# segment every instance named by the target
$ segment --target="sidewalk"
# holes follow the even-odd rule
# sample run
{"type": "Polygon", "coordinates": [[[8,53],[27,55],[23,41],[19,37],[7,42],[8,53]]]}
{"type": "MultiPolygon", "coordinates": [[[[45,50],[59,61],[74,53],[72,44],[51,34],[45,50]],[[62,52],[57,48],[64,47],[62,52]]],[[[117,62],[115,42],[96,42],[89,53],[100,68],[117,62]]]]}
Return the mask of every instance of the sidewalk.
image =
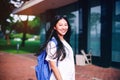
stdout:
{"type": "Polygon", "coordinates": [[[34,60],[30,58],[18,55],[8,54],[4,53],[0,53],[0,80],[36,80],[34,69],[34,67],[36,64],[35,60],[34,60]]]}
{"type": "Polygon", "coordinates": [[[98,66],[92,65],[88,65],[84,66],[76,66],[76,80],[120,80],[120,70],[119,69],[111,68],[103,68],[98,66]]]}
{"type": "MultiPolygon", "coordinates": [[[[18,55],[8,54],[1,52],[0,53],[0,80],[36,80],[34,69],[34,67],[36,64],[36,57],[31,54],[23,55],[18,55]]],[[[76,66],[76,80],[120,80],[120,71],[119,69],[111,68],[103,68],[98,66],[92,65],[88,65],[84,66],[76,66]]]]}

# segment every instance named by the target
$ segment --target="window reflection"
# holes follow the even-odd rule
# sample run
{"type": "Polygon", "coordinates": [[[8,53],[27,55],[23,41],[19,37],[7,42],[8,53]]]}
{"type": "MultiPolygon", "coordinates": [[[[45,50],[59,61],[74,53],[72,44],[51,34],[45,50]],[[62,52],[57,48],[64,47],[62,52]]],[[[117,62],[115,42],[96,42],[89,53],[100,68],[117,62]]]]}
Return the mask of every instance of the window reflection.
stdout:
{"type": "Polygon", "coordinates": [[[92,49],[90,50],[92,50],[92,54],[95,56],[100,56],[100,36],[101,32],[100,34],[101,28],[100,17],[101,13],[100,10],[101,12],[101,7],[99,6],[95,6],[97,7],[92,7],[90,11],[90,18],[88,30],[88,50],[92,49]]]}
{"type": "Polygon", "coordinates": [[[72,46],[74,53],[76,53],[76,55],[79,51],[78,46],[78,44],[79,40],[78,42],[79,30],[79,11],[76,11],[72,12],[70,14],[66,14],[68,17],[69,22],[70,22],[72,32],[70,42],[72,46]]]}
{"type": "Polygon", "coordinates": [[[112,36],[112,61],[119,62],[120,62],[120,0],[118,1],[116,1],[115,6],[115,18],[114,16],[115,20],[114,18],[115,22],[115,23],[113,27],[112,36]]]}

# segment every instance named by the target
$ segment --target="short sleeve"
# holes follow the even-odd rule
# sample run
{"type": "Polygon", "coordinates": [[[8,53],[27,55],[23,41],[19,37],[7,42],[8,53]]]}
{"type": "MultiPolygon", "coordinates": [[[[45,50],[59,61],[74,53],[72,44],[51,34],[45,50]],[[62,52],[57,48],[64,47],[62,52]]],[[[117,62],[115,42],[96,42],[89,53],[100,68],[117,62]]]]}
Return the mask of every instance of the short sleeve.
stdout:
{"type": "Polygon", "coordinates": [[[47,54],[46,59],[47,61],[51,60],[49,61],[55,61],[57,59],[54,59],[55,54],[57,49],[56,46],[56,45],[53,41],[49,41],[51,42],[48,42],[46,49],[47,54]]]}

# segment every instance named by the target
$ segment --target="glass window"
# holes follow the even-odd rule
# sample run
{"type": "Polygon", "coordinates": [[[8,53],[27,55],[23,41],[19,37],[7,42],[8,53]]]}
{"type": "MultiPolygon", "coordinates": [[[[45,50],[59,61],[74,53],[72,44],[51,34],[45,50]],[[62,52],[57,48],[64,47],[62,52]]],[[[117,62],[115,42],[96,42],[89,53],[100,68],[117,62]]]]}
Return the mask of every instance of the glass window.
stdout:
{"type": "Polygon", "coordinates": [[[70,23],[72,32],[70,42],[72,47],[75,54],[78,54],[79,50],[78,48],[78,44],[79,40],[78,42],[79,30],[79,11],[75,11],[73,12],[69,13],[71,14],[66,14],[70,23]]]}
{"type": "Polygon", "coordinates": [[[46,39],[45,40],[46,36],[45,38],[46,34],[45,25],[42,25],[40,29],[40,45],[44,43],[46,39]]]}
{"type": "Polygon", "coordinates": [[[112,30],[112,61],[119,62],[120,62],[120,0],[118,1],[116,1],[115,6],[115,14],[114,18],[115,22],[112,30]]]}
{"type": "Polygon", "coordinates": [[[100,18],[101,12],[101,7],[99,6],[95,6],[97,7],[92,7],[90,10],[90,17],[88,31],[88,51],[91,50],[92,50],[92,55],[95,56],[100,56],[100,42],[101,28],[100,18]]]}

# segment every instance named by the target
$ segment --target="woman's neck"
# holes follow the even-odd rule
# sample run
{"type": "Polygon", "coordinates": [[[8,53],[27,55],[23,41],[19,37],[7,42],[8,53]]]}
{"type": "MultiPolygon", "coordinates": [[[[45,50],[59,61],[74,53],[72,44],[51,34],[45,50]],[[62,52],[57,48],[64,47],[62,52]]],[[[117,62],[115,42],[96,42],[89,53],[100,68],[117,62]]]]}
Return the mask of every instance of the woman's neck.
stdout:
{"type": "Polygon", "coordinates": [[[64,36],[59,35],[57,36],[61,39],[59,40],[64,40],[64,36]]]}

